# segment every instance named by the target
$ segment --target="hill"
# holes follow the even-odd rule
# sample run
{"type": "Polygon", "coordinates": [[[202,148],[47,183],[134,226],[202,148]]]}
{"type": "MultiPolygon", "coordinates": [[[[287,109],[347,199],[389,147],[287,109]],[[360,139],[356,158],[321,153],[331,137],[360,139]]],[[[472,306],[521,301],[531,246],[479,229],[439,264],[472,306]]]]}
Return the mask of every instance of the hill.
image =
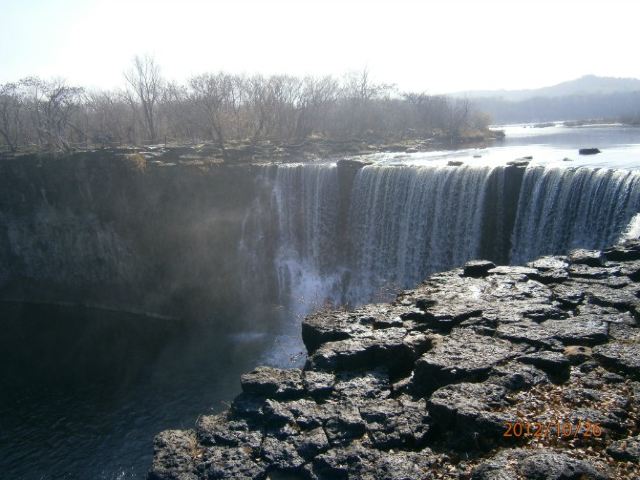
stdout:
{"type": "Polygon", "coordinates": [[[547,98],[577,95],[604,95],[616,93],[626,93],[640,91],[640,79],[632,78],[601,77],[593,75],[586,75],[576,79],[563,82],[555,85],[534,89],[512,90],[481,90],[457,92],[450,94],[457,97],[478,98],[499,98],[510,101],[520,101],[532,98],[541,97],[547,98]]]}

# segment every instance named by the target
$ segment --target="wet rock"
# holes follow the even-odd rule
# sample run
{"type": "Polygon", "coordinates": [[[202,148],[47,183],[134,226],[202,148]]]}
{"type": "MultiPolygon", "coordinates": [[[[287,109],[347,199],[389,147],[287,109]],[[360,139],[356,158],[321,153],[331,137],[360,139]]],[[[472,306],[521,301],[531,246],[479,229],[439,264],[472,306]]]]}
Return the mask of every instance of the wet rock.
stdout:
{"type": "Polygon", "coordinates": [[[250,372],[241,376],[241,384],[243,392],[248,394],[261,395],[270,398],[289,398],[301,396],[304,392],[304,387],[302,379],[302,372],[298,369],[291,369],[287,370],[268,367],[259,367],[250,372]]]}
{"type": "Polygon", "coordinates": [[[490,270],[494,269],[496,267],[494,263],[486,260],[473,260],[465,263],[463,272],[464,276],[477,278],[487,276],[490,270]]]}
{"type": "Polygon", "coordinates": [[[440,341],[429,351],[421,356],[415,363],[413,386],[418,392],[429,392],[447,384],[465,381],[478,380],[486,377],[493,366],[522,354],[524,349],[509,342],[495,338],[482,336],[463,330],[454,330],[450,336],[445,337],[440,341]]]}
{"type": "Polygon", "coordinates": [[[579,154],[582,155],[592,155],[601,153],[601,151],[597,148],[583,148],[579,149],[579,154]]]}
{"type": "Polygon", "coordinates": [[[520,159],[513,160],[506,162],[506,165],[510,166],[521,167],[525,167],[530,164],[530,160],[534,157],[528,156],[527,157],[523,157],[520,159]]]}

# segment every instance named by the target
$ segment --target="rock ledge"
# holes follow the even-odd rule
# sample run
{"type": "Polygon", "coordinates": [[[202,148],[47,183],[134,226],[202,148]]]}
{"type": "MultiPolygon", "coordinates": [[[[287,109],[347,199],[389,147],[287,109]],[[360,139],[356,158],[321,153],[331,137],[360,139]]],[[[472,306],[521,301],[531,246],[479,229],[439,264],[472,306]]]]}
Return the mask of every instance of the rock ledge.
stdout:
{"type": "Polygon", "coordinates": [[[478,260],[459,269],[433,275],[417,288],[400,293],[392,304],[370,305],[351,311],[319,311],[303,321],[303,338],[309,354],[305,368],[285,370],[263,367],[242,376],[242,394],[235,398],[228,412],[199,418],[194,430],[166,431],[156,436],[154,461],[147,478],[155,480],[236,479],[420,479],[443,478],[476,479],[577,479],[640,478],[638,462],[640,395],[640,242],[627,242],[602,252],[578,250],[565,257],[545,257],[522,267],[498,266],[478,260]]]}

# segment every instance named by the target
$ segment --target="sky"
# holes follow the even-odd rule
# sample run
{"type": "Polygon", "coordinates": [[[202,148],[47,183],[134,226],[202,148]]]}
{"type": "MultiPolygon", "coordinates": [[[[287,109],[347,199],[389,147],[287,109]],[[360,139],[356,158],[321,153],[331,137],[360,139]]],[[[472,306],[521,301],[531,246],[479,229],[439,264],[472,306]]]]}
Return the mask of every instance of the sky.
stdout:
{"type": "Polygon", "coordinates": [[[640,78],[637,27],[640,9],[639,0],[574,1],[570,0],[422,0],[369,1],[355,0],[221,0],[217,1],[27,0],[0,0],[0,84],[30,75],[63,78],[70,83],[91,88],[116,88],[124,85],[123,74],[136,54],[153,55],[166,78],[180,83],[196,73],[213,72],[312,75],[339,75],[368,68],[372,80],[395,84],[400,90],[439,93],[480,89],[517,89],[547,86],[587,74],[640,78]]]}

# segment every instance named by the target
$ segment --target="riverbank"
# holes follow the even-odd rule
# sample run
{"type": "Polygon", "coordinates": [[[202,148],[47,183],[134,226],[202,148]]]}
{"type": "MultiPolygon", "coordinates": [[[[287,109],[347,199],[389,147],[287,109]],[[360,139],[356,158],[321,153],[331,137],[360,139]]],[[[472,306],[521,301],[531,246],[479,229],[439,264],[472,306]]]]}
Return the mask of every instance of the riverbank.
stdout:
{"type": "Polygon", "coordinates": [[[259,368],[241,377],[242,391],[224,414],[200,417],[192,430],[166,431],[156,436],[149,479],[246,478],[383,478],[387,479],[448,478],[494,479],[499,478],[638,478],[640,454],[639,422],[640,376],[640,242],[627,242],[602,252],[579,250],[567,256],[545,257],[521,267],[498,267],[483,261],[469,262],[462,268],[434,275],[414,290],[403,291],[391,304],[369,305],[353,311],[320,311],[303,322],[303,339],[309,355],[304,369],[259,368]]]}
{"type": "Polygon", "coordinates": [[[186,144],[166,143],[142,146],[116,146],[100,148],[90,148],[79,146],[75,152],[62,154],[48,154],[44,152],[28,151],[16,153],[0,152],[0,159],[40,158],[44,159],[59,156],[77,158],[88,155],[101,158],[112,157],[116,159],[122,157],[128,158],[142,168],[146,162],[159,163],[174,163],[190,165],[279,162],[324,160],[347,155],[361,155],[385,152],[400,152],[411,153],[474,147],[485,147],[493,142],[504,138],[504,131],[487,129],[467,132],[453,138],[443,132],[428,138],[381,139],[377,137],[339,140],[333,140],[320,137],[313,137],[296,144],[267,141],[229,141],[222,149],[217,143],[209,142],[186,144]]]}

